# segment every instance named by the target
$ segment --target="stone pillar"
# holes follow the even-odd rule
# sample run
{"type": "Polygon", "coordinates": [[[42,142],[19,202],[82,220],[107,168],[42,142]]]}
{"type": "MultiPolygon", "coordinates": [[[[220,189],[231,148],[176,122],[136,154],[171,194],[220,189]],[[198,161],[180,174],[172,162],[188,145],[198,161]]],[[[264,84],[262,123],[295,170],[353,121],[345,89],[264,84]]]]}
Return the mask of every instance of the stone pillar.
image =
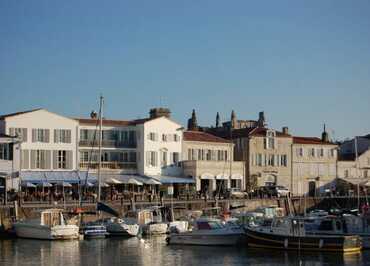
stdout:
{"type": "Polygon", "coordinates": [[[200,177],[195,177],[196,181],[196,191],[200,191],[201,189],[201,181],[200,177]]]}
{"type": "Polygon", "coordinates": [[[216,179],[211,179],[210,181],[211,185],[210,183],[211,187],[211,191],[216,191],[216,179]]]}

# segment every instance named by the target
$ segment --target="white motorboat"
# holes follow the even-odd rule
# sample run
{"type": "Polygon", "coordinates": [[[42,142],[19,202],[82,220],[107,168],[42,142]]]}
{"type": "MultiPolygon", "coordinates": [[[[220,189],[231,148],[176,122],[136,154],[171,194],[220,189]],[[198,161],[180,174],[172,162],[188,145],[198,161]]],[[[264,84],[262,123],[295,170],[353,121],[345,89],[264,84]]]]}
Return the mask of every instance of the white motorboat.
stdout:
{"type": "Polygon", "coordinates": [[[138,235],[140,231],[140,225],[135,222],[131,221],[128,219],[124,219],[113,217],[110,220],[106,221],[105,225],[107,230],[110,236],[120,236],[133,237],[138,235]]]}
{"type": "Polygon", "coordinates": [[[109,235],[105,226],[103,225],[87,225],[82,228],[82,232],[85,239],[93,239],[104,238],[109,235]]]}
{"type": "Polygon", "coordinates": [[[40,219],[35,219],[31,220],[21,221],[14,223],[14,227],[17,237],[24,238],[41,239],[50,240],[54,240],[79,239],[79,227],[71,224],[67,224],[64,217],[61,209],[49,209],[41,212],[40,219]]]}
{"type": "Polygon", "coordinates": [[[200,218],[194,222],[194,225],[192,231],[185,232],[181,233],[171,233],[167,240],[168,244],[189,245],[202,245],[213,246],[218,245],[225,246],[236,245],[242,240],[243,236],[243,230],[234,226],[230,226],[223,224],[221,220],[213,218],[200,218]]]}

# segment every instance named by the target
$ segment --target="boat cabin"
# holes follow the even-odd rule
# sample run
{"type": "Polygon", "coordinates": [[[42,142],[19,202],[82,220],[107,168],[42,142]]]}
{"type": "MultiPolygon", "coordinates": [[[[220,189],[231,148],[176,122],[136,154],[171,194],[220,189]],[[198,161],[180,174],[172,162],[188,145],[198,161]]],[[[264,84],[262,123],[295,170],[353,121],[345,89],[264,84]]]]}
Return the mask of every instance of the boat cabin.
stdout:
{"type": "Polygon", "coordinates": [[[221,220],[215,219],[199,219],[194,222],[194,227],[192,227],[196,230],[214,230],[221,229],[225,227],[222,223],[221,220]]]}
{"type": "Polygon", "coordinates": [[[41,225],[44,225],[49,227],[53,227],[59,225],[65,225],[66,223],[61,209],[49,209],[41,212],[41,225]]]}

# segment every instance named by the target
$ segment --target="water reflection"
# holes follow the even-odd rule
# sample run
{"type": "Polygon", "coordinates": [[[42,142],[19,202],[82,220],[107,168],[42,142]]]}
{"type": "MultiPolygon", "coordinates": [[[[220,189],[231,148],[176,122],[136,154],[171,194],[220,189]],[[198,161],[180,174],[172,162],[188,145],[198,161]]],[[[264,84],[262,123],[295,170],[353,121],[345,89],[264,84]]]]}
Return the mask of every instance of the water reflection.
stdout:
{"type": "Polygon", "coordinates": [[[370,257],[370,251],[354,254],[312,253],[286,252],[261,249],[248,249],[244,247],[216,247],[194,246],[167,246],[164,237],[121,239],[117,238],[81,241],[44,241],[19,239],[15,240],[0,240],[0,265],[40,265],[44,266],[51,265],[146,265],[160,266],[175,265],[224,265],[228,266],[235,265],[305,265],[309,266],[324,265],[365,265],[370,257]]]}

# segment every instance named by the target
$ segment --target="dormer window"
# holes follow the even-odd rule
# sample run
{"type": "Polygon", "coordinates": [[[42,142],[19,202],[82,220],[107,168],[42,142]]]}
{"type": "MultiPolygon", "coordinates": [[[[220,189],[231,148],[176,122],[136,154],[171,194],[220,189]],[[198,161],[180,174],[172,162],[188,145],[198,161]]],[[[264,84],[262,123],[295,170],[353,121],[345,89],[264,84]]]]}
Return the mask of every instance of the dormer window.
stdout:
{"type": "Polygon", "coordinates": [[[268,130],[266,133],[265,144],[265,148],[268,149],[275,149],[276,145],[275,140],[276,135],[275,131],[271,130],[268,130]]]}

